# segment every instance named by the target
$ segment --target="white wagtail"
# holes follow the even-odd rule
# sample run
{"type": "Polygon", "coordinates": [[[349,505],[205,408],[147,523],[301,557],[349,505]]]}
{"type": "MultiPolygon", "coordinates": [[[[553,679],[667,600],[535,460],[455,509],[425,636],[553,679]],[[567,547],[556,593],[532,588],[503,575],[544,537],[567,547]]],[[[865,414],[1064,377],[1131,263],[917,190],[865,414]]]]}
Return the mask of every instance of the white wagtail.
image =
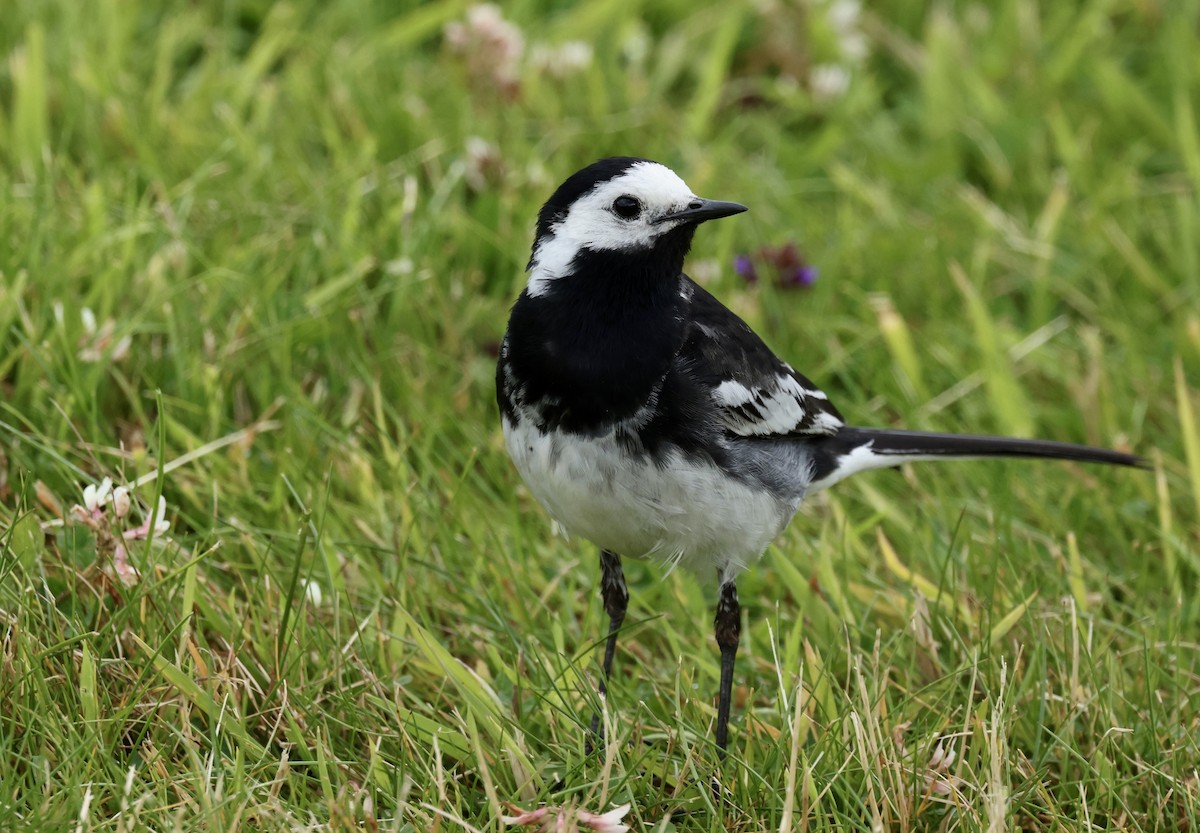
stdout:
{"type": "Polygon", "coordinates": [[[823,391],[776,356],[751,328],[681,270],[698,224],[746,211],[745,205],[700,198],[669,168],[645,159],[608,157],[568,177],[539,212],[527,285],[512,309],[497,368],[497,392],[508,453],[534,496],[566,531],[599,545],[602,597],[610,622],[599,690],[604,693],[628,599],[620,557],[654,558],[718,578],[715,632],[722,658],[715,740],[722,758],[726,747],[732,681],[741,621],[735,578],[782,532],[806,497],[855,473],[920,460],[991,457],[1031,457],[1138,466],[1142,460],[1130,454],[1058,442],[850,427],[823,391]]]}

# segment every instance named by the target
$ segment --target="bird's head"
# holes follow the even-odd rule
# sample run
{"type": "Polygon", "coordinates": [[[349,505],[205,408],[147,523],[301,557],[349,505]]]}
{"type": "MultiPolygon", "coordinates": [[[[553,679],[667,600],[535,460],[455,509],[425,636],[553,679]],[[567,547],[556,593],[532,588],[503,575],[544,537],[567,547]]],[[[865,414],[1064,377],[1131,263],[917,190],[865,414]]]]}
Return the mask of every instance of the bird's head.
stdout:
{"type": "Polygon", "coordinates": [[[615,157],[599,160],[569,177],[540,210],[530,264],[530,294],[538,294],[551,280],[569,276],[580,253],[612,253],[651,257],[660,248],[676,252],[681,262],[696,226],[704,221],[737,214],[747,210],[742,204],[698,198],[680,177],[664,165],[649,160],[626,157],[615,157]]]}

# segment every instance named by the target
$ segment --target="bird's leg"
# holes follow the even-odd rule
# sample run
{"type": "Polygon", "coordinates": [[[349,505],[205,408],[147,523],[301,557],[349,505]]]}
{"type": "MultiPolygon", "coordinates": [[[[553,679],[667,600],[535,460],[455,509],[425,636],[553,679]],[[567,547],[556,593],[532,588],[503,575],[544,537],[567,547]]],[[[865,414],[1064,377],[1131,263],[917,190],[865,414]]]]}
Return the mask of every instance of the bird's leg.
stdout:
{"type": "MultiPolygon", "coordinates": [[[[629,597],[619,555],[606,550],[601,550],[600,555],[601,577],[601,594],[605,609],[610,618],[609,629],[602,666],[602,674],[599,684],[599,692],[603,701],[607,693],[607,682],[611,672],[615,651],[618,632],[623,622],[629,597]]],[[[599,730],[599,722],[600,714],[595,714],[590,728],[592,735],[602,734],[599,730]]]]}
{"type": "Polygon", "coordinates": [[[605,695],[607,679],[610,675],[615,652],[617,636],[625,615],[629,597],[623,573],[620,556],[607,550],[602,550],[600,554],[601,574],[601,590],[604,607],[610,618],[609,631],[602,666],[603,673],[600,685],[600,692],[605,695]]]}
{"type": "Polygon", "coordinates": [[[731,579],[722,582],[715,618],[715,637],[721,652],[721,675],[715,736],[720,758],[724,760],[726,753],[734,667],[740,636],[741,622],[739,601],[735,582],[731,579]]]}

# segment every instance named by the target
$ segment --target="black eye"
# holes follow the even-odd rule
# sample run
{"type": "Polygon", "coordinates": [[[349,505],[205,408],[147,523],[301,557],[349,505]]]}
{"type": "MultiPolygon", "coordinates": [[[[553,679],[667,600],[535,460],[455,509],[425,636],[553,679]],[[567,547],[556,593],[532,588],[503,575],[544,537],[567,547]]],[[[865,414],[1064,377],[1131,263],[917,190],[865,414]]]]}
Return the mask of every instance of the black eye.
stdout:
{"type": "Polygon", "coordinates": [[[642,210],[642,206],[639,200],[631,196],[624,195],[617,198],[612,205],[612,210],[620,217],[627,220],[632,220],[639,216],[642,210]]]}

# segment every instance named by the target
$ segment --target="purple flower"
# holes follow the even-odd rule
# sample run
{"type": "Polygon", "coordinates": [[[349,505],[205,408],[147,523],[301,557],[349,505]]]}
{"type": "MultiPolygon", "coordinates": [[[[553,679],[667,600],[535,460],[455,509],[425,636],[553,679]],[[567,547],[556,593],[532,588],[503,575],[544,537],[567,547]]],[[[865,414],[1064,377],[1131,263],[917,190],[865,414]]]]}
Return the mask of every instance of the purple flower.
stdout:
{"type": "Polygon", "coordinates": [[[756,268],[749,255],[737,255],[734,259],[734,268],[736,273],[745,281],[750,284],[755,284],[758,279],[756,268]]]}
{"type": "Polygon", "coordinates": [[[817,280],[818,274],[818,270],[815,266],[807,265],[803,265],[792,269],[782,274],[780,278],[780,286],[784,288],[806,288],[811,286],[817,280]]]}
{"type": "Polygon", "coordinates": [[[763,265],[773,277],[775,285],[786,290],[807,288],[813,285],[819,276],[817,267],[807,264],[798,247],[794,242],[789,242],[776,246],[762,246],[752,254],[740,254],[734,257],[734,270],[747,283],[752,285],[758,283],[757,265],[763,265]]]}

